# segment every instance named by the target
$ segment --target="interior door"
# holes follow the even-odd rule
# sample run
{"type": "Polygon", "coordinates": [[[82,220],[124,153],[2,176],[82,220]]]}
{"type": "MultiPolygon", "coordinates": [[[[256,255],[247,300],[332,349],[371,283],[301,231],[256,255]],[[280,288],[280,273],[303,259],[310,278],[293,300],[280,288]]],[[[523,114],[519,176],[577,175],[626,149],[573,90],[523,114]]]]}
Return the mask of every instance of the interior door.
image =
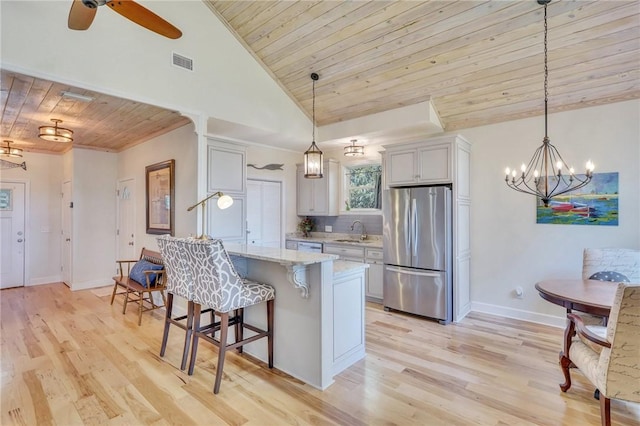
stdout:
{"type": "Polygon", "coordinates": [[[0,263],[0,288],[7,288],[24,286],[25,274],[25,182],[0,182],[0,263]]]}
{"type": "Polygon", "coordinates": [[[136,200],[135,191],[135,179],[127,179],[118,181],[117,194],[117,207],[118,211],[117,224],[117,259],[135,259],[137,251],[135,245],[135,204],[136,200]]]}
{"type": "Polygon", "coordinates": [[[65,181],[62,186],[62,260],[61,270],[62,274],[62,279],[65,284],[70,287],[72,286],[72,188],[71,181],[65,181]]]}
{"type": "Polygon", "coordinates": [[[272,181],[249,179],[247,181],[247,244],[278,248],[282,246],[282,183],[278,181],[272,181]]]}

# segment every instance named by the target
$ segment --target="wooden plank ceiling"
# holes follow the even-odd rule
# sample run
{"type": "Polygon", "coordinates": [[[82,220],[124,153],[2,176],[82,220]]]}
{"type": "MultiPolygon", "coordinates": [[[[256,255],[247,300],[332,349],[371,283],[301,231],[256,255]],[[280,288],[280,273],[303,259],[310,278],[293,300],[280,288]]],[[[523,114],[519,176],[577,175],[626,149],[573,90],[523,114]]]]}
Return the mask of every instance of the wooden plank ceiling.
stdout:
{"type": "MultiPolygon", "coordinates": [[[[316,123],[321,126],[432,100],[446,131],[543,114],[543,8],[535,0],[493,1],[231,1],[203,0],[213,13],[212,19],[220,19],[296,103],[311,116],[312,81],[309,73],[316,72],[321,76],[316,85],[316,123]]],[[[549,4],[549,111],[553,112],[640,98],[640,0],[603,1],[555,0],[549,4]]],[[[117,151],[186,124],[188,120],[176,112],[2,70],[2,138],[15,140],[17,145],[32,151],[65,152],[71,145],[44,142],[37,137],[37,128],[55,117],[65,121],[62,125],[75,130],[74,146],[117,151]],[[95,101],[88,103],[62,98],[62,90],[95,96],[95,101]]]]}
{"type": "MultiPolygon", "coordinates": [[[[322,126],[432,99],[447,131],[538,115],[543,113],[543,7],[533,0],[504,1],[233,1],[203,0],[290,95],[310,116],[312,93],[311,72],[319,73],[320,79],[316,84],[316,123],[322,126]]],[[[549,51],[549,111],[561,111],[631,99],[640,97],[640,5],[638,1],[556,1],[548,5],[549,51]]]]}
{"type": "Polygon", "coordinates": [[[14,147],[21,148],[26,151],[56,154],[64,153],[74,147],[78,147],[113,152],[118,152],[192,122],[177,112],[154,106],[99,93],[68,85],[40,79],[2,69],[1,74],[1,97],[2,113],[1,130],[2,140],[11,140],[14,147]],[[74,131],[72,143],[49,142],[38,138],[38,127],[44,125],[53,125],[50,119],[61,119],[60,127],[68,128],[74,131]],[[91,102],[84,101],[62,96],[62,92],[69,92],[94,98],[91,102]]]}

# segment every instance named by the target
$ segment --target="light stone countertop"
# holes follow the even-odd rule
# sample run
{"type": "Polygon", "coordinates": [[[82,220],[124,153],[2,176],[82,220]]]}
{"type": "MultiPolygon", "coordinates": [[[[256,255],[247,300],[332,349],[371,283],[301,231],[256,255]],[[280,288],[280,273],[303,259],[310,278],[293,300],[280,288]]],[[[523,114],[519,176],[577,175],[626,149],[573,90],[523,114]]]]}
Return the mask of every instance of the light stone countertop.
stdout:
{"type": "Polygon", "coordinates": [[[351,272],[358,269],[364,269],[369,268],[369,264],[365,263],[350,261],[341,260],[337,260],[333,262],[333,274],[334,278],[348,272],[351,272]]]}
{"type": "Polygon", "coordinates": [[[369,235],[367,239],[363,241],[358,239],[359,235],[355,234],[321,233],[312,232],[310,237],[304,237],[296,233],[286,235],[286,240],[289,240],[303,242],[315,242],[325,244],[337,244],[354,246],[368,248],[382,248],[382,235],[369,235]]]}
{"type": "Polygon", "coordinates": [[[275,262],[285,265],[308,265],[338,259],[338,255],[331,254],[304,252],[278,248],[264,247],[242,244],[229,244],[225,246],[226,251],[231,255],[239,256],[254,259],[275,262]]]}

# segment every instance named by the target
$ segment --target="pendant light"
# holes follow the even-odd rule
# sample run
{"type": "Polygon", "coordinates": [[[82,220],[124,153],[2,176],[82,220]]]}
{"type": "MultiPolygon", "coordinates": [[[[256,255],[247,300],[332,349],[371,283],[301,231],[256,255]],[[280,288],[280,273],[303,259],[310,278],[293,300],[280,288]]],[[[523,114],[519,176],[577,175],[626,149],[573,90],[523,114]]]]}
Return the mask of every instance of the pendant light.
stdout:
{"type": "Polygon", "coordinates": [[[522,164],[520,174],[514,169],[507,168],[505,180],[507,186],[517,191],[536,196],[541,199],[546,208],[552,198],[577,190],[587,185],[592,180],[594,165],[590,160],[586,164],[586,171],[584,177],[575,176],[574,169],[567,164],[558,151],[550,142],[548,135],[548,72],[547,57],[548,53],[547,42],[547,4],[552,0],[537,0],[537,3],[544,6],[544,111],[545,133],[542,145],[536,150],[528,165],[522,164]],[[563,168],[567,171],[563,175],[563,168]]]}
{"type": "Polygon", "coordinates": [[[9,145],[13,142],[9,140],[4,140],[5,145],[0,146],[0,155],[10,157],[18,158],[22,157],[23,150],[19,148],[14,148],[9,145]]]}
{"type": "Polygon", "coordinates": [[[319,75],[313,72],[310,76],[313,82],[312,85],[312,123],[313,127],[312,136],[312,143],[308,150],[304,154],[304,178],[323,178],[323,153],[319,149],[315,141],[315,82],[319,79],[319,75]]]}
{"type": "Polygon", "coordinates": [[[351,145],[345,147],[344,150],[344,155],[347,156],[359,156],[364,155],[364,146],[360,145],[356,145],[357,139],[352,139],[351,141],[351,145]]]}
{"type": "Polygon", "coordinates": [[[73,131],[69,129],[60,127],[58,125],[64,121],[58,119],[51,119],[55,126],[46,125],[48,126],[40,126],[38,136],[42,139],[53,142],[65,142],[65,143],[73,141],[73,131]]]}

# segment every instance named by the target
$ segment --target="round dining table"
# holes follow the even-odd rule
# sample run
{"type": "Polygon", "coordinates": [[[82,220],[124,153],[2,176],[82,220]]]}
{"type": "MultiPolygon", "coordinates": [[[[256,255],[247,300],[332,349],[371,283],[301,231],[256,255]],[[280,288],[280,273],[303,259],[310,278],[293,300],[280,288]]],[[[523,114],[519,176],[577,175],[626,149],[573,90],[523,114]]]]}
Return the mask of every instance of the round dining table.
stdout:
{"type": "Polygon", "coordinates": [[[617,288],[617,282],[592,280],[572,279],[566,280],[547,280],[541,281],[535,284],[536,289],[542,298],[552,303],[565,307],[568,313],[574,310],[608,318],[612,306],[617,288]]]}

